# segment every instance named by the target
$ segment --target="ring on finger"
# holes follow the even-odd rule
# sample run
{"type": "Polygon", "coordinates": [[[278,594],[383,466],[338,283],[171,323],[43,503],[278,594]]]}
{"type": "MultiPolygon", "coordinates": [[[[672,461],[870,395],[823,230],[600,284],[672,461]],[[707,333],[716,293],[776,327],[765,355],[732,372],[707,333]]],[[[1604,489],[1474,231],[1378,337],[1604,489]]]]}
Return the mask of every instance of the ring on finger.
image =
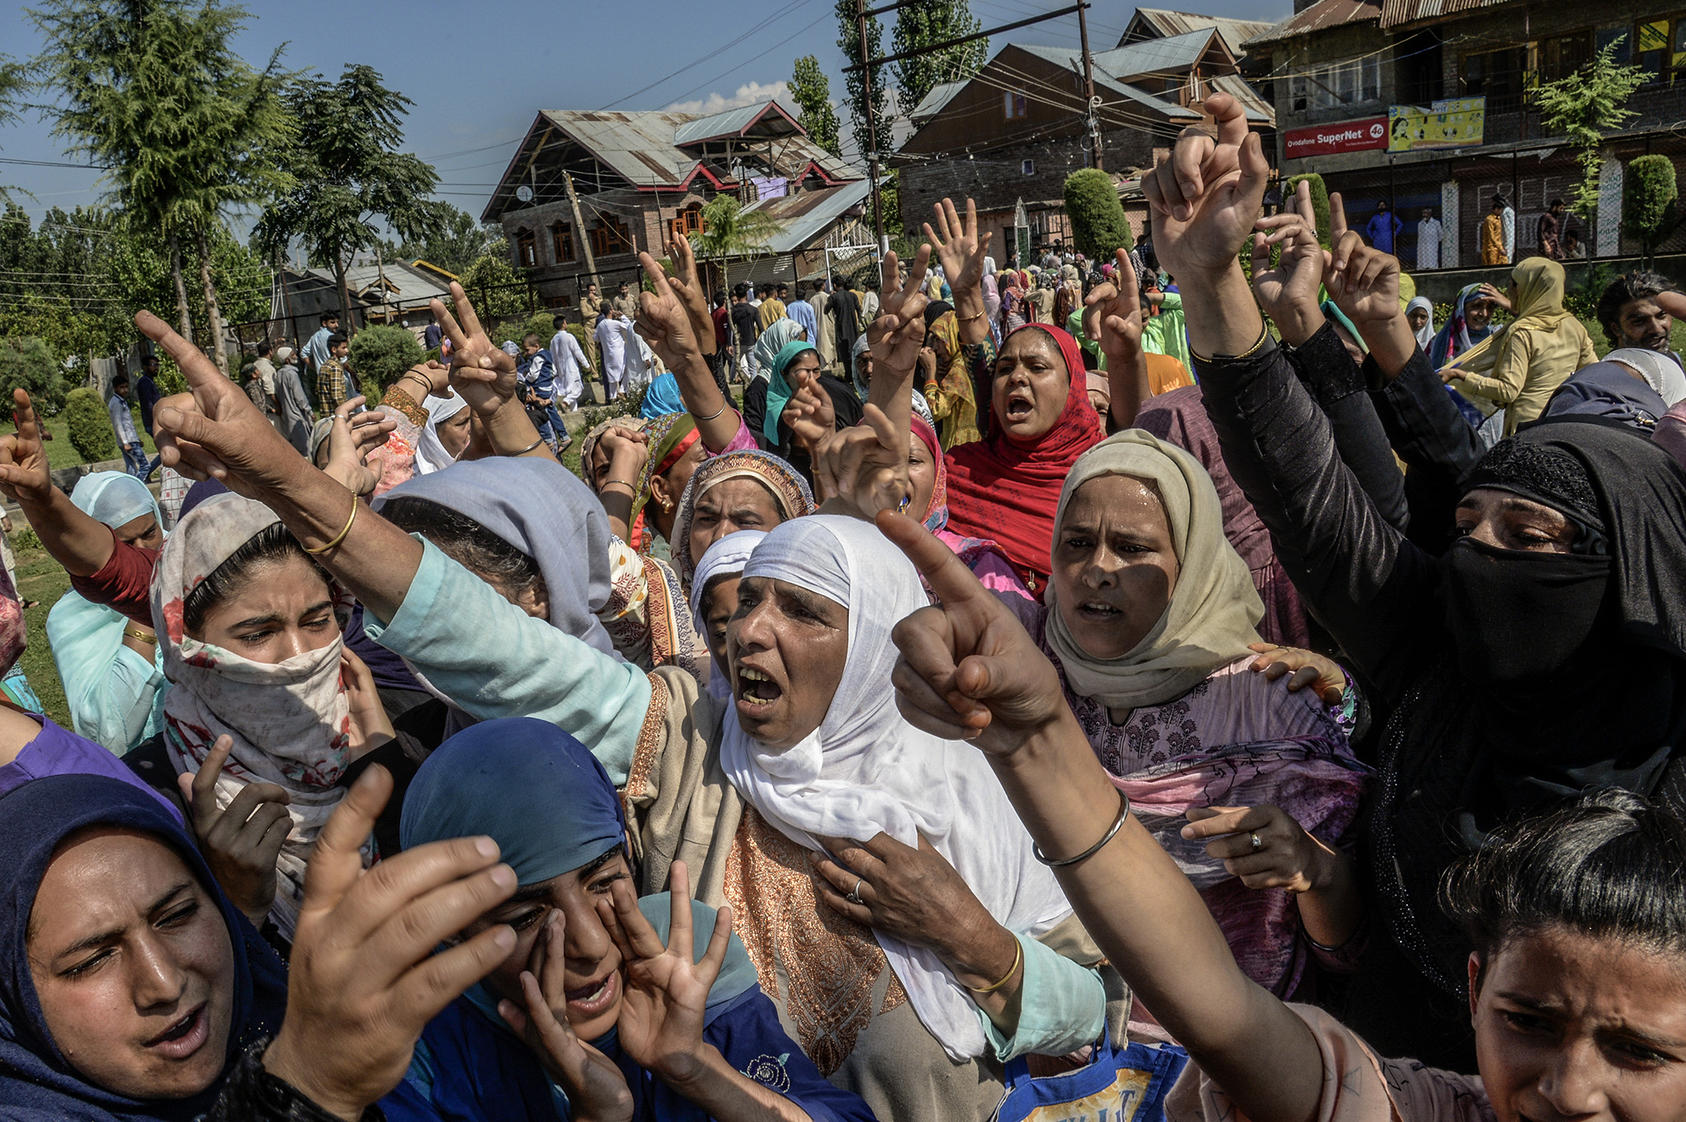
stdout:
{"type": "Polygon", "coordinates": [[[858,878],[855,887],[844,897],[852,904],[860,905],[865,902],[860,895],[860,890],[865,878],[858,878]]]}
{"type": "Polygon", "coordinates": [[[1263,841],[1257,832],[1255,831],[1249,833],[1250,846],[1252,851],[1256,852],[1263,848],[1263,841]]]}

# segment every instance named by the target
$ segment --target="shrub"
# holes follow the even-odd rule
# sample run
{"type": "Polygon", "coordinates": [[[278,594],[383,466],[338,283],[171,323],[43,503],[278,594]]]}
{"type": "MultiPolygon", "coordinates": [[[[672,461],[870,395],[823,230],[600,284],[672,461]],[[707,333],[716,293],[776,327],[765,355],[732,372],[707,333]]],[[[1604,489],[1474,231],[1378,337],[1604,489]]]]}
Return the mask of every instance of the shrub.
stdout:
{"type": "Polygon", "coordinates": [[[1078,251],[1095,261],[1110,261],[1116,249],[1133,247],[1134,237],[1110,176],[1100,169],[1087,168],[1073,172],[1065,181],[1063,194],[1066,210],[1071,222],[1074,242],[1078,251]]]}
{"type": "Polygon", "coordinates": [[[70,392],[66,398],[65,407],[70,443],[84,462],[93,463],[114,459],[120,454],[109,416],[97,390],[91,387],[79,387],[70,392]]]}
{"type": "Polygon", "coordinates": [[[67,387],[60,364],[49,345],[42,338],[26,336],[14,338],[0,338],[0,393],[9,407],[13,389],[21,387],[29,393],[34,407],[44,415],[56,415],[64,406],[67,387]]]}
{"type": "Polygon", "coordinates": [[[1324,247],[1330,247],[1330,205],[1328,191],[1320,173],[1305,173],[1290,177],[1284,182],[1282,190],[1285,207],[1290,205],[1297,190],[1298,183],[1302,180],[1309,182],[1311,199],[1316,220],[1319,240],[1324,247]]]}
{"type": "Polygon", "coordinates": [[[1641,242],[1645,255],[1649,256],[1674,222],[1675,205],[1678,193],[1675,169],[1670,157],[1662,155],[1644,155],[1629,161],[1624,175],[1621,224],[1625,234],[1641,242]]]}
{"type": "Polygon", "coordinates": [[[348,359],[351,368],[367,388],[372,384],[377,390],[370,402],[379,401],[379,393],[396,381],[405,371],[424,360],[425,350],[412,332],[402,326],[376,325],[364,328],[351,340],[348,359]]]}

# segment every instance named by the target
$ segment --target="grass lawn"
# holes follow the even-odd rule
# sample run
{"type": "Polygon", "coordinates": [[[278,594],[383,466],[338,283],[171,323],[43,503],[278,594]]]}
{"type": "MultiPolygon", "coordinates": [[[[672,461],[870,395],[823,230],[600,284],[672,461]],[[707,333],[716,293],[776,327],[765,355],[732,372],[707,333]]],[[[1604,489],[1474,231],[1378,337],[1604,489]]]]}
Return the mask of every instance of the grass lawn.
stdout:
{"type": "Polygon", "coordinates": [[[70,587],[68,573],[38,545],[32,532],[26,533],[20,531],[14,538],[20,596],[27,600],[38,600],[39,604],[25,612],[28,629],[28,645],[20,660],[31,685],[41,700],[47,716],[68,729],[71,722],[63,688],[56,670],[46,635],[47,612],[70,587]]]}
{"type": "MultiPolygon", "coordinates": [[[[55,470],[77,466],[85,461],[70,442],[66,415],[62,412],[54,417],[43,418],[46,430],[52,437],[46,444],[50,468],[55,470]]],[[[137,410],[135,422],[136,431],[141,437],[149,458],[157,453],[151,438],[142,427],[137,410]]],[[[114,458],[121,459],[120,450],[114,458]]],[[[117,447],[113,436],[113,448],[117,447]]]]}

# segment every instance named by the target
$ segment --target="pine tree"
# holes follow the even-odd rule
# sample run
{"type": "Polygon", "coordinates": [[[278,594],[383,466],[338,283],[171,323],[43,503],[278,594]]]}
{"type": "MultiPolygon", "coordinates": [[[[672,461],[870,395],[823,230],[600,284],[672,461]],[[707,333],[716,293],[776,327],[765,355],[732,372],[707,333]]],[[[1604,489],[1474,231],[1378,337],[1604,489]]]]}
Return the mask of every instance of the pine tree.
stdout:
{"type": "MultiPolygon", "coordinates": [[[[884,144],[888,142],[888,129],[886,82],[888,75],[881,69],[874,69],[870,107],[866,95],[866,77],[863,71],[845,72],[848,110],[852,133],[860,160],[863,164],[871,148],[868,124],[869,119],[878,124],[884,144]]],[[[861,62],[861,38],[858,14],[861,9],[861,0],[837,0],[836,6],[839,28],[839,46],[848,66],[861,62]]],[[[882,26],[876,17],[868,17],[865,22],[867,58],[877,58],[881,53],[882,26]]]]}
{"type": "Polygon", "coordinates": [[[831,101],[828,78],[820,68],[817,58],[811,54],[796,59],[790,86],[790,93],[801,109],[799,123],[814,142],[834,156],[841,156],[839,119],[831,101]]]}
{"type": "MultiPolygon", "coordinates": [[[[920,54],[895,63],[898,107],[902,113],[910,113],[936,85],[972,76],[987,61],[988,45],[986,40],[979,39],[931,53],[920,54]]],[[[892,39],[893,53],[924,50],[933,44],[975,33],[981,29],[980,21],[970,13],[967,0],[913,0],[897,10],[892,39]]]]}
{"type": "Polygon", "coordinates": [[[254,233],[259,244],[272,251],[294,238],[302,240],[314,260],[334,270],[343,323],[350,325],[351,303],[345,277],[355,253],[378,245],[377,217],[407,242],[441,236],[450,225],[446,205],[427,199],[439,182],[435,169],[417,156],[397,150],[403,139],[402,122],[412,101],[383,85],[380,73],[365,65],[348,65],[335,83],[318,74],[292,83],[285,97],[298,121],[299,139],[293,159],[298,186],[266,208],[254,233]]]}
{"type": "Polygon", "coordinates": [[[291,115],[279,99],[279,50],[263,71],[256,71],[235,54],[229,42],[249,20],[244,9],[193,0],[54,0],[29,13],[43,35],[44,49],[31,63],[32,78],[57,98],[45,110],[56,134],[69,140],[68,154],[83,155],[108,168],[112,201],[127,214],[133,228],[157,232],[165,240],[181,332],[191,340],[192,326],[183,270],[183,248],[196,249],[211,341],[208,349],[226,372],[219,302],[212,268],[213,248],[228,208],[257,203],[292,186],[286,155],[295,137],[291,115]]]}

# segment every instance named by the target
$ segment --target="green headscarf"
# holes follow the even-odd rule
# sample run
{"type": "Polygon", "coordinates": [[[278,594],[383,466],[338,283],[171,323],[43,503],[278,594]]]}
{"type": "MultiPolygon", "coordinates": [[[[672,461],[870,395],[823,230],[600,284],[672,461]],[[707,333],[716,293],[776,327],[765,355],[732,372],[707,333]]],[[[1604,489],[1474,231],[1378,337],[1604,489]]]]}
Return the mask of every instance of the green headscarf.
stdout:
{"type": "Polygon", "coordinates": [[[772,445],[777,446],[782,443],[779,436],[779,423],[784,408],[793,397],[795,392],[784,376],[784,372],[797,357],[806,352],[818,352],[813,345],[803,340],[793,340],[782,347],[774,358],[766,398],[766,411],[762,425],[763,434],[772,445]]]}

